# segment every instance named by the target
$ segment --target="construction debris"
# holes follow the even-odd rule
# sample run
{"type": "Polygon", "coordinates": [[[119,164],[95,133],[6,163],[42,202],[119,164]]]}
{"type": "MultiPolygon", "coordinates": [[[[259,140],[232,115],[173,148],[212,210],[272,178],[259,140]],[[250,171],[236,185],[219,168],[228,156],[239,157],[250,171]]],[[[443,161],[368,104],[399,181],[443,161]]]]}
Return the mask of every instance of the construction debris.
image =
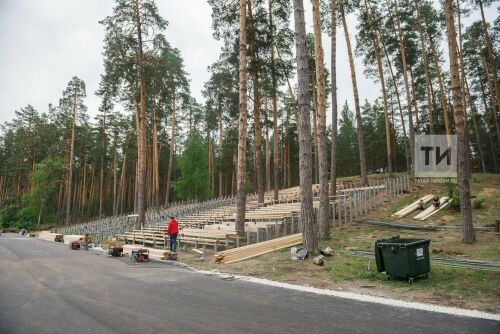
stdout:
{"type": "Polygon", "coordinates": [[[196,253],[203,256],[204,254],[203,250],[198,249],[196,248],[192,248],[191,250],[196,253]]]}
{"type": "Polygon", "coordinates": [[[298,248],[294,246],[290,250],[290,255],[292,260],[298,260],[297,253],[298,248]]]}
{"type": "Polygon", "coordinates": [[[324,264],[324,257],[323,255],[319,255],[313,258],[313,264],[320,266],[323,266],[324,264]]]}
{"type": "Polygon", "coordinates": [[[324,256],[328,256],[326,257],[332,256],[334,252],[333,249],[332,250],[329,246],[324,249],[325,250],[320,250],[320,254],[324,256]]]}

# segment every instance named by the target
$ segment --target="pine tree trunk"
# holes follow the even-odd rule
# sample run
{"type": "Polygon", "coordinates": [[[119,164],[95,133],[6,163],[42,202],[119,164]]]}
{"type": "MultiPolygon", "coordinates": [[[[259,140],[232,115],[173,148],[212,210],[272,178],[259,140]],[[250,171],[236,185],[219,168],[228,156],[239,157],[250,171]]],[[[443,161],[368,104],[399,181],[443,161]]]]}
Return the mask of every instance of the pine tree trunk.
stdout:
{"type": "Polygon", "coordinates": [[[274,38],[273,24],[272,5],[273,0],[269,0],[269,25],[270,35],[271,46],[270,44],[271,52],[271,66],[272,88],[273,119],[273,168],[274,196],[274,200],[278,200],[279,194],[279,158],[278,137],[279,139],[277,120],[277,89],[275,61],[274,38]]]}
{"type": "Polygon", "coordinates": [[[259,81],[258,74],[259,68],[258,64],[256,43],[252,9],[252,0],[247,0],[248,8],[248,14],[249,18],[248,23],[248,28],[250,31],[249,38],[250,36],[250,47],[252,54],[252,70],[253,92],[254,96],[253,100],[254,128],[255,143],[254,147],[255,151],[255,168],[257,185],[258,199],[258,203],[264,203],[264,191],[265,193],[262,169],[262,139],[260,119],[260,102],[258,79],[259,81]]]}
{"type": "Polygon", "coordinates": [[[66,193],[66,217],[65,221],[66,225],[70,225],[71,221],[71,214],[72,192],[73,165],[74,155],[74,148],[76,125],[76,105],[77,93],[75,89],[73,99],[72,118],[70,146],[69,154],[68,169],[68,175],[66,193]]]}
{"type": "Polygon", "coordinates": [[[284,129],[284,125],[285,121],[283,119],[281,124],[282,142],[281,152],[282,160],[282,174],[281,174],[283,178],[282,184],[282,188],[287,188],[286,184],[287,176],[287,167],[286,169],[287,162],[286,149],[287,151],[286,144],[286,132],[284,129]]]}
{"type": "Polygon", "coordinates": [[[464,236],[462,241],[467,244],[473,243],[475,238],[472,219],[469,180],[470,176],[468,168],[467,144],[465,130],[465,123],[462,103],[463,101],[461,84],[459,74],[457,48],[456,36],[452,6],[452,0],[445,0],[445,12],[448,40],[448,44],[450,63],[451,89],[452,89],[453,109],[457,139],[457,145],[458,179],[460,194],[460,206],[462,218],[464,236]]]}
{"type": "Polygon", "coordinates": [[[448,111],[448,107],[446,98],[445,94],[445,90],[442,77],[439,60],[437,54],[435,46],[432,38],[429,32],[427,26],[427,30],[430,41],[431,50],[433,58],[436,71],[436,75],[438,80],[440,95],[442,108],[444,113],[445,129],[446,135],[450,135],[451,133],[449,118],[448,111]]]}
{"type": "Polygon", "coordinates": [[[391,136],[388,107],[387,97],[382,60],[378,34],[375,31],[372,26],[372,21],[371,14],[368,8],[367,0],[364,0],[365,4],[365,8],[367,15],[372,35],[372,39],[377,65],[383,98],[384,112],[385,123],[386,139],[387,159],[388,173],[392,173],[392,155],[391,140],[391,136]]]}
{"type": "Polygon", "coordinates": [[[402,63],[402,69],[406,94],[407,108],[409,124],[410,154],[411,164],[411,169],[408,171],[413,177],[414,173],[414,167],[415,163],[414,150],[413,150],[415,142],[413,121],[412,110],[410,84],[408,78],[408,72],[406,54],[406,49],[403,38],[401,26],[399,18],[399,12],[397,6],[397,0],[395,2],[396,7],[395,8],[396,13],[395,14],[396,25],[397,29],[396,29],[400,51],[402,63]]]}
{"type": "Polygon", "coordinates": [[[118,176],[117,172],[118,167],[117,162],[117,152],[116,148],[117,142],[117,133],[115,130],[113,141],[113,205],[112,209],[113,215],[116,215],[116,208],[118,181],[118,176]]]}
{"type": "Polygon", "coordinates": [[[101,147],[102,153],[101,151],[100,172],[99,197],[99,216],[103,216],[104,202],[103,186],[104,184],[104,162],[105,150],[106,140],[105,136],[106,118],[106,110],[104,110],[103,118],[102,123],[102,136],[101,147]]]}
{"type": "Polygon", "coordinates": [[[495,99],[495,95],[494,91],[493,86],[489,72],[487,64],[484,58],[483,58],[482,62],[484,73],[485,71],[486,80],[489,89],[492,108],[493,118],[495,123],[497,138],[498,146],[500,149],[500,127],[497,114],[498,114],[500,107],[500,106],[495,99]]]}
{"type": "Polygon", "coordinates": [[[328,158],[326,138],[326,95],[324,69],[324,58],[321,35],[321,26],[319,0],[312,0],[313,14],[314,43],[315,55],[315,64],[317,95],[317,104],[318,108],[317,112],[318,122],[318,145],[319,167],[319,197],[320,203],[318,219],[319,231],[320,238],[325,239],[330,238],[330,233],[328,217],[329,213],[328,166],[328,158]]]}
{"type": "Polygon", "coordinates": [[[355,68],[354,61],[347,23],[344,10],[343,0],[341,0],[340,10],[344,32],[347,48],[350,66],[353,91],[355,106],[357,125],[357,132],[359,152],[360,162],[360,166],[361,182],[363,186],[368,186],[369,183],[367,174],[365,150],[363,125],[359,102],[359,96],[358,92],[355,68]]]}
{"type": "Polygon", "coordinates": [[[81,194],[82,192],[81,210],[82,214],[84,212],[86,205],[86,201],[87,193],[86,184],[87,166],[87,162],[85,159],[83,169],[83,180],[82,185],[83,185],[81,194]]]}
{"type": "Polygon", "coordinates": [[[290,117],[288,109],[286,109],[285,133],[286,153],[285,151],[286,161],[285,167],[286,173],[286,183],[285,187],[287,188],[291,187],[291,175],[290,150],[290,138],[289,131],[290,121],[290,117]]]}
{"type": "Polygon", "coordinates": [[[433,108],[431,96],[431,88],[428,59],[427,58],[427,50],[424,35],[422,21],[420,11],[418,13],[418,19],[420,46],[422,50],[422,56],[424,72],[425,80],[425,84],[427,103],[427,108],[429,127],[429,132],[432,136],[434,133],[433,108]]]}
{"type": "Polygon", "coordinates": [[[412,103],[414,110],[416,124],[415,125],[415,133],[418,134],[420,133],[420,121],[418,109],[418,105],[415,90],[415,84],[412,71],[411,66],[409,66],[410,82],[412,101],[412,103]]]}
{"type": "Polygon", "coordinates": [[[482,149],[480,135],[478,123],[477,121],[475,108],[471,105],[471,115],[475,134],[477,145],[480,160],[482,173],[486,173],[487,172],[482,149]]]}
{"type": "Polygon", "coordinates": [[[240,30],[239,35],[239,116],[238,139],[237,175],[237,212],[235,226],[235,230],[242,236],[244,236],[245,226],[246,196],[245,188],[246,172],[246,153],[247,131],[247,81],[246,38],[246,0],[240,0],[240,11],[239,26],[240,30]]]}
{"type": "Polygon", "coordinates": [[[493,138],[493,132],[494,132],[492,123],[490,115],[489,115],[487,102],[486,95],[482,81],[483,80],[478,80],[480,85],[481,93],[481,98],[483,103],[484,109],[484,115],[485,121],[487,125],[488,131],[488,136],[490,144],[490,147],[493,159],[494,164],[495,172],[498,172],[497,158],[496,157],[497,155],[493,138]]]}
{"type": "Polygon", "coordinates": [[[87,213],[87,217],[91,217],[93,214],[94,195],[95,183],[95,179],[94,177],[95,173],[94,169],[92,169],[91,180],[89,191],[89,197],[87,213]]]}
{"type": "Polygon", "coordinates": [[[318,99],[317,98],[317,88],[315,84],[316,82],[315,69],[312,69],[313,73],[312,78],[313,85],[312,90],[313,108],[312,112],[313,146],[313,184],[319,184],[319,164],[318,143],[318,131],[317,112],[318,108],[317,103],[318,99]]]}
{"type": "Polygon", "coordinates": [[[491,39],[488,32],[487,25],[485,18],[482,0],[479,0],[480,9],[482,22],[483,32],[487,48],[489,61],[490,65],[492,68],[494,88],[495,88],[495,94],[497,105],[500,110],[500,86],[498,81],[496,65],[496,61],[497,61],[495,57],[491,39]]]}
{"type": "Polygon", "coordinates": [[[299,162],[300,184],[300,205],[301,207],[299,219],[302,229],[304,246],[309,252],[312,257],[319,253],[318,236],[318,228],[314,221],[312,199],[312,186],[311,147],[311,132],[309,103],[310,99],[309,94],[309,79],[306,43],[306,35],[304,13],[303,0],[293,0],[294,10],[295,34],[298,86],[298,104],[299,110],[298,114],[299,140],[299,162]]]}
{"type": "MultiPolygon", "coordinates": [[[[381,42],[384,52],[387,63],[391,76],[392,85],[395,93],[402,127],[404,140],[405,144],[405,155],[407,171],[411,171],[410,152],[409,142],[407,139],[406,125],[405,125],[402,107],[400,95],[398,90],[397,83],[395,76],[389,56],[385,45],[381,39],[381,42]]],[[[394,150],[393,150],[396,156],[395,141],[394,144],[394,150]]],[[[396,164],[397,158],[395,155],[395,166],[396,164]]],[[[378,29],[376,30],[380,33],[378,29]]],[[[396,138],[393,140],[396,141],[396,138]]]]}
{"type": "Polygon", "coordinates": [[[125,195],[126,191],[126,166],[127,155],[126,151],[123,160],[119,186],[118,191],[118,196],[115,215],[121,214],[122,210],[123,211],[125,195]]]}
{"type": "Polygon", "coordinates": [[[212,149],[211,141],[212,139],[210,130],[207,130],[207,138],[208,148],[207,161],[209,181],[209,187],[211,195],[212,196],[213,196],[212,179],[213,174],[212,171],[212,163],[211,159],[212,149]]]}
{"type": "Polygon", "coordinates": [[[166,188],[165,199],[165,207],[170,203],[170,197],[171,179],[172,175],[173,163],[175,155],[176,143],[176,129],[177,125],[176,118],[176,94],[174,90],[172,101],[172,124],[170,144],[169,160],[167,174],[166,188]]]}
{"type": "Polygon", "coordinates": [[[330,196],[334,196],[337,195],[337,165],[338,167],[337,157],[338,116],[337,87],[337,0],[332,0],[332,32],[330,70],[331,74],[332,96],[332,140],[330,162],[330,196]]]}
{"type": "MultiPolygon", "coordinates": [[[[269,128],[267,125],[267,116],[266,117],[266,140],[265,155],[266,167],[265,165],[266,171],[266,192],[270,192],[272,188],[271,183],[271,170],[270,143],[269,132],[269,128]]],[[[267,115],[267,105],[268,107],[267,100],[267,96],[264,96],[265,114],[267,115]]]]}
{"type": "Polygon", "coordinates": [[[468,163],[469,169],[469,173],[471,173],[473,168],[473,163],[471,151],[471,146],[469,138],[468,122],[467,103],[467,96],[465,88],[465,67],[463,55],[462,50],[461,16],[460,5],[460,0],[457,0],[456,3],[457,7],[456,8],[458,24],[458,38],[457,51],[459,56],[460,66],[460,75],[462,91],[462,96],[463,100],[462,103],[464,112],[464,116],[465,124],[464,122],[467,147],[468,163]]]}
{"type": "Polygon", "coordinates": [[[146,76],[145,61],[143,52],[142,37],[142,22],[139,10],[139,0],[135,0],[136,8],[136,19],[138,43],[138,59],[140,75],[140,111],[138,117],[139,122],[137,126],[138,130],[138,166],[137,199],[137,207],[138,219],[136,228],[143,226],[145,219],[146,197],[145,198],[146,182],[146,156],[147,152],[146,141],[146,76]]]}
{"type": "Polygon", "coordinates": [[[160,203],[159,194],[159,163],[158,152],[157,125],[156,102],[153,98],[153,115],[152,138],[152,202],[154,208],[159,208],[160,203]]]}
{"type": "Polygon", "coordinates": [[[222,113],[219,118],[219,169],[218,173],[219,183],[219,191],[218,196],[221,197],[223,196],[223,181],[222,160],[222,150],[223,140],[222,119],[222,113]]]}

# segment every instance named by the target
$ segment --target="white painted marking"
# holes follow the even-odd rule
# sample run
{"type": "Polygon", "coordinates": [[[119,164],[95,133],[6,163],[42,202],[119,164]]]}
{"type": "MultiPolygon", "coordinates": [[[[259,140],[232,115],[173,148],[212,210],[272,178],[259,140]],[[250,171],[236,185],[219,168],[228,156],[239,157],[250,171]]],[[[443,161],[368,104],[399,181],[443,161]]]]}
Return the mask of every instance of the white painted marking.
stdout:
{"type": "Polygon", "coordinates": [[[500,314],[495,314],[474,310],[463,309],[454,307],[449,307],[432,304],[428,304],[416,302],[408,302],[406,301],[356,293],[330,290],[303,286],[269,280],[246,276],[234,275],[226,273],[200,270],[195,269],[198,273],[226,278],[230,275],[239,280],[275,287],[299,291],[312,293],[316,294],[372,303],[418,310],[441,313],[457,316],[477,318],[489,320],[500,321],[500,314]]]}

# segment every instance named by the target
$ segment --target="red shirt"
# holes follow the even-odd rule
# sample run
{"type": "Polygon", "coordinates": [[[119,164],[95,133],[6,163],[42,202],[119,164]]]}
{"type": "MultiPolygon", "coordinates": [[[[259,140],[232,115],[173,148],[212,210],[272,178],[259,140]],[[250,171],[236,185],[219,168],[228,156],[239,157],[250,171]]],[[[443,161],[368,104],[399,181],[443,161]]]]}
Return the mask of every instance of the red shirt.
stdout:
{"type": "Polygon", "coordinates": [[[178,221],[174,219],[171,219],[168,223],[166,233],[170,235],[175,234],[176,234],[179,232],[178,221]]]}

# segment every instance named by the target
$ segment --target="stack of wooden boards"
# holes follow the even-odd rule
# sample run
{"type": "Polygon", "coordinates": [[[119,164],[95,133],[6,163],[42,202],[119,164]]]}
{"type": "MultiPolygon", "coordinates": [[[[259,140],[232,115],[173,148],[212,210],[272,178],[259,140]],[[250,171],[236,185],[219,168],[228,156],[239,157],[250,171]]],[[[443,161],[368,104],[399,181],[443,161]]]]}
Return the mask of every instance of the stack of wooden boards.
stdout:
{"type": "Polygon", "coordinates": [[[131,255],[133,249],[145,249],[149,251],[149,257],[155,259],[161,260],[165,260],[168,259],[171,253],[171,251],[152,248],[144,247],[136,245],[123,245],[123,254],[130,255],[131,255]]]}
{"type": "MultiPolygon", "coordinates": [[[[433,200],[434,195],[430,194],[419,199],[407,206],[392,215],[393,217],[398,218],[402,218],[411,213],[419,208],[420,200],[425,204],[433,200]]],[[[428,207],[418,214],[412,218],[414,219],[423,221],[428,218],[445,207],[449,204],[449,197],[442,197],[438,200],[440,201],[440,205],[437,209],[432,205],[428,207]]]]}
{"type": "Polygon", "coordinates": [[[262,242],[232,249],[217,253],[214,257],[214,262],[219,263],[228,264],[248,259],[280,249],[291,247],[302,243],[302,233],[292,235],[262,242]]]}
{"type": "Polygon", "coordinates": [[[411,204],[405,207],[392,215],[393,217],[398,218],[402,218],[419,208],[419,202],[422,200],[425,204],[432,200],[433,196],[432,194],[429,194],[417,200],[411,204]]]}
{"type": "Polygon", "coordinates": [[[52,241],[52,242],[56,241],[58,242],[62,241],[63,237],[63,234],[57,233],[53,233],[49,231],[41,231],[38,236],[39,239],[47,241],[52,241]]]}
{"type": "Polygon", "coordinates": [[[413,217],[413,219],[420,220],[422,221],[428,218],[437,212],[445,207],[449,204],[448,197],[441,197],[439,201],[440,201],[440,207],[436,209],[433,204],[417,215],[413,217]]]}

